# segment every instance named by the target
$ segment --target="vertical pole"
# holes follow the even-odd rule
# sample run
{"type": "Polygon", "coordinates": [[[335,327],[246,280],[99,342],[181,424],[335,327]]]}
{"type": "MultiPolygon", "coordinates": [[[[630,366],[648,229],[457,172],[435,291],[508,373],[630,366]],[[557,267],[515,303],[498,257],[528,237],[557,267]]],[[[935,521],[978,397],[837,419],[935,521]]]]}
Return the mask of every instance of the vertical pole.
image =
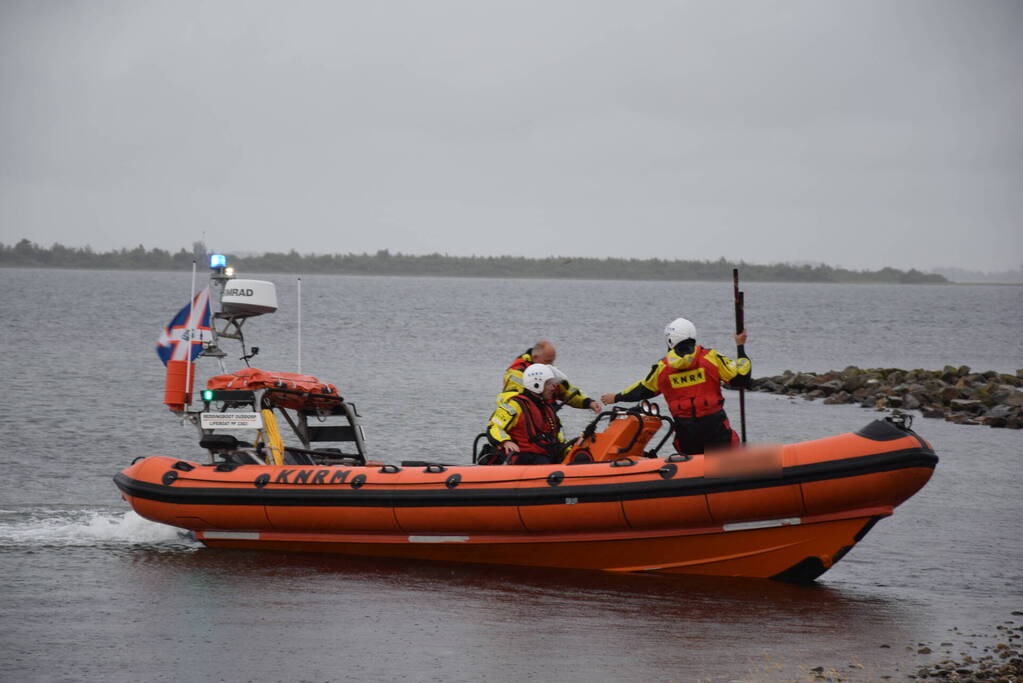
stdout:
{"type": "MultiPolygon", "coordinates": [[[[735,308],[736,334],[740,334],[744,328],[744,292],[739,290],[738,268],[733,269],[733,288],[735,308]]],[[[738,387],[739,395],[741,436],[742,443],[747,443],[745,407],[745,387],[738,387]]]]}
{"type": "Polygon", "coordinates": [[[187,340],[185,344],[185,360],[186,364],[185,391],[185,400],[184,411],[186,414],[191,404],[192,358],[192,340],[195,333],[194,316],[194,307],[195,285],[197,264],[195,258],[193,258],[191,284],[191,291],[189,301],[187,340]]]}
{"type": "Polygon", "coordinates": [[[301,327],[302,323],[301,314],[301,278],[297,278],[297,302],[298,314],[297,325],[298,341],[297,356],[298,374],[302,374],[302,366],[301,362],[302,352],[302,342],[301,327]]]}

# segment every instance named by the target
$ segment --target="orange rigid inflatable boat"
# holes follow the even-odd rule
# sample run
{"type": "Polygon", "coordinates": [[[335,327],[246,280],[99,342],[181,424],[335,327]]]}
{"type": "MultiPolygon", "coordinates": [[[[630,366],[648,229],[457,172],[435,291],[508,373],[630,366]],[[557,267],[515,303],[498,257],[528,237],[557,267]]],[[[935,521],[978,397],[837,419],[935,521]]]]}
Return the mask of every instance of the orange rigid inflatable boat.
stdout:
{"type": "MultiPolygon", "coordinates": [[[[646,572],[769,578],[798,582],[813,581],[842,557],[875,525],[927,483],[938,460],[930,444],[911,430],[908,417],[894,416],[872,422],[859,431],[795,444],[724,450],[696,456],[659,453],[671,435],[671,421],[650,404],[599,414],[559,465],[483,465],[442,463],[407,461],[397,464],[367,461],[358,412],[333,386],[306,375],[266,372],[252,368],[210,378],[200,409],[192,409],[191,387],[179,386],[168,406],[199,429],[201,446],[211,455],[206,463],[159,456],[141,458],[113,478],[124,499],[144,518],[192,531],[198,540],[211,547],[335,553],[426,560],[646,572]],[[301,446],[284,444],[277,418],[285,422],[301,446]]],[[[226,309],[213,314],[235,326],[248,309],[226,309]]],[[[222,359],[215,337],[203,352],[222,359]]]]}
{"type": "Polygon", "coordinates": [[[165,457],[149,457],[129,467],[114,478],[125,498],[142,517],[193,531],[197,539],[212,547],[260,548],[464,562],[771,578],[810,582],[838,561],[877,522],[922,487],[932,474],[937,458],[927,442],[899,422],[875,421],[859,432],[785,446],[689,456],[643,457],[640,439],[622,456],[616,443],[650,423],[648,415],[617,415],[607,430],[596,435],[592,449],[613,452],[613,459],[545,466],[458,466],[424,463],[399,465],[289,464],[202,464],[165,457]]]}

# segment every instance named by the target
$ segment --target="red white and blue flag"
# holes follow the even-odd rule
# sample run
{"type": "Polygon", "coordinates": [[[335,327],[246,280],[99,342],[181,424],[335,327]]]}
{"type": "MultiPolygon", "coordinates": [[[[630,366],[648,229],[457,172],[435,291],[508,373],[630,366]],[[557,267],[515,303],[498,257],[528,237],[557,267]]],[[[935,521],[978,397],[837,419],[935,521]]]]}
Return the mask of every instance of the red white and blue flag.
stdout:
{"type": "Polygon", "coordinates": [[[214,341],[210,325],[211,311],[209,299],[210,293],[208,287],[196,294],[191,304],[186,304],[164,329],[156,345],[156,351],[165,366],[171,360],[193,361],[203,351],[203,344],[214,341]]]}

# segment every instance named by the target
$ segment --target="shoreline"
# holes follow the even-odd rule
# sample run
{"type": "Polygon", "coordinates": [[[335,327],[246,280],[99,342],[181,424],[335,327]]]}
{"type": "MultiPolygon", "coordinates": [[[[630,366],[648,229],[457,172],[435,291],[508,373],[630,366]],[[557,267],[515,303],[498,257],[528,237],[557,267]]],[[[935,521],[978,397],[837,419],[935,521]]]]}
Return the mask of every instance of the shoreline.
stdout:
{"type": "MultiPolygon", "coordinates": [[[[508,254],[486,255],[455,255],[437,252],[422,254],[395,252],[385,248],[372,253],[298,253],[294,248],[286,252],[238,253],[232,250],[221,251],[237,269],[249,272],[277,272],[301,274],[376,274],[484,277],[559,278],[570,279],[698,281],[730,281],[736,269],[742,270],[745,282],[807,282],[925,284],[947,284],[949,279],[938,273],[921,271],[913,267],[895,268],[889,265],[873,269],[858,269],[807,262],[752,263],[724,259],[663,259],[658,257],[590,256],[571,255],[519,256],[508,254]]],[[[137,247],[95,252],[89,247],[69,247],[56,243],[47,248],[23,237],[13,245],[0,242],[0,266],[26,266],[131,269],[184,269],[198,261],[204,261],[211,254],[203,241],[194,242],[190,251],[184,248],[174,253],[160,248],[148,249],[140,243],[137,247]]]]}
{"type": "MultiPolygon", "coordinates": [[[[718,283],[728,281],[723,278],[694,278],[690,279],[653,277],[617,276],[598,277],[590,275],[528,274],[501,273],[497,274],[417,272],[358,271],[340,272],[291,269],[282,270],[265,269],[252,270],[250,275],[287,275],[343,277],[397,277],[402,278],[419,277],[465,279],[501,279],[630,282],[718,283]]],[[[947,286],[1023,287],[1023,282],[900,282],[891,280],[858,281],[832,280],[764,279],[748,278],[744,281],[764,285],[779,284],[826,285],[887,285],[904,287],[910,285],[947,286]]],[[[85,266],[72,266],[29,264],[0,264],[0,269],[21,270],[50,270],[67,271],[184,273],[190,271],[180,268],[85,266]]]]}
{"type": "MultiPolygon", "coordinates": [[[[1020,651],[1023,629],[1014,618],[1004,619],[988,628],[988,632],[975,633],[962,630],[957,626],[952,627],[939,642],[917,641],[913,643],[882,643],[877,647],[889,650],[902,649],[907,655],[906,661],[889,669],[855,661],[844,665],[837,664],[806,667],[806,680],[823,681],[872,680],[977,681],[989,680],[1010,683],[1018,681],[1023,673],[1023,655],[1020,651]]],[[[1011,611],[1011,617],[1023,616],[1023,611],[1011,611]]]]}
{"type": "Polygon", "coordinates": [[[918,411],[926,418],[941,418],[957,424],[984,425],[996,428],[1023,429],[1023,369],[1017,370],[1015,375],[993,371],[974,372],[967,366],[946,366],[941,370],[904,370],[896,368],[876,368],[862,369],[855,366],[822,373],[785,371],[780,375],[753,379],[749,390],[793,396],[800,396],[808,400],[823,399],[824,404],[856,404],[879,411],[885,410],[918,411]]]}
{"type": "MultiPolygon", "coordinates": [[[[729,282],[731,277],[682,278],[668,277],[642,277],[632,274],[598,276],[591,273],[577,274],[497,272],[492,273],[462,272],[363,270],[335,271],[331,270],[265,269],[256,267],[245,271],[253,275],[334,276],[345,277],[359,276],[372,277],[414,277],[480,279],[505,279],[634,282],[676,282],[681,283],[704,282],[712,283],[729,282]]],[[[902,282],[895,280],[821,280],[799,279],[768,279],[745,276],[744,281],[760,284],[849,285],[922,285],[935,286],[966,285],[1023,286],[1023,283],[959,283],[950,281],[942,282],[902,282]]],[[[166,268],[139,266],[112,267],[108,265],[88,266],[71,266],[32,264],[0,264],[0,269],[83,271],[187,273],[191,271],[181,268],[166,268]]]]}

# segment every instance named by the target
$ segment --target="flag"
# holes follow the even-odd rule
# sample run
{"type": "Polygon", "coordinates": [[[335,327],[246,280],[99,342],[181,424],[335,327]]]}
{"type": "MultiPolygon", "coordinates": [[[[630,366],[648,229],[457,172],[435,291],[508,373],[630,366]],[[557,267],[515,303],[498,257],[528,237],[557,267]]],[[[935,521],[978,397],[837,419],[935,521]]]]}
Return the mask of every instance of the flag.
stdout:
{"type": "Polygon", "coordinates": [[[164,365],[173,360],[193,361],[201,353],[204,343],[212,342],[211,311],[209,299],[210,293],[208,287],[196,294],[192,303],[184,306],[163,330],[156,345],[156,351],[164,365]]]}

